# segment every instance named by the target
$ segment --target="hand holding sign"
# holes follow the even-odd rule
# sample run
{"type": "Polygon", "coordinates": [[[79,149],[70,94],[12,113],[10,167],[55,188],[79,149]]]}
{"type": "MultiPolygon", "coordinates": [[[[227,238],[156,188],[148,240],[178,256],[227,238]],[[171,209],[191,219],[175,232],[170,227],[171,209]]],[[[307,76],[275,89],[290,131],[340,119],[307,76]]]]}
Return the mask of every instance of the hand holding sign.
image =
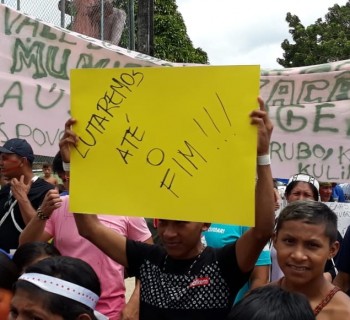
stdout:
{"type": "Polygon", "coordinates": [[[251,124],[256,124],[258,128],[258,147],[257,152],[258,156],[265,155],[269,154],[269,150],[271,135],[272,135],[273,125],[265,109],[264,101],[259,97],[258,99],[260,110],[255,110],[250,114],[251,120],[251,124]]]}
{"type": "Polygon", "coordinates": [[[78,140],[77,136],[71,128],[76,122],[76,120],[71,118],[65,123],[65,128],[64,133],[59,143],[60,151],[62,158],[63,162],[70,163],[70,150],[73,145],[74,148],[77,144],[78,140]]]}
{"type": "MultiPolygon", "coordinates": [[[[74,129],[80,139],[72,153],[71,192],[71,210],[75,212],[115,214],[183,220],[202,221],[204,217],[209,221],[233,222],[244,225],[253,225],[256,152],[256,127],[250,125],[247,116],[255,107],[259,89],[259,68],[254,66],[228,67],[148,68],[95,70],[97,69],[72,70],[72,107],[71,114],[77,120],[74,129]],[[92,178],[90,172],[100,172],[92,178]],[[246,183],[238,184],[243,178],[246,183]],[[232,212],[237,212],[237,216],[232,216],[232,212]]],[[[262,109],[252,113],[252,123],[257,125],[260,135],[260,152],[267,152],[271,125],[262,109]]],[[[70,129],[68,123],[66,140],[70,129]]]]}

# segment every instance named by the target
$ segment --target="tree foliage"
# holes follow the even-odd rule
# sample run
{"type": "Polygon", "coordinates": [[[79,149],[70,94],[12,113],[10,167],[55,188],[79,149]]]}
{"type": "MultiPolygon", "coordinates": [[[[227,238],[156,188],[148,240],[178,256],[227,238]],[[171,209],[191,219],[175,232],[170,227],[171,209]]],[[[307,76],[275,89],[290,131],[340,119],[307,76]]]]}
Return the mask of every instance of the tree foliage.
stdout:
{"type": "Polygon", "coordinates": [[[330,8],[324,19],[320,18],[315,21],[315,23],[305,27],[297,16],[287,12],[286,20],[289,25],[289,33],[292,35],[293,43],[286,39],[282,42],[281,46],[284,51],[283,55],[284,59],[278,58],[277,61],[280,65],[286,68],[319,64],[336,61],[350,59],[350,0],[343,7],[336,4],[330,8]]]}
{"type": "Polygon", "coordinates": [[[156,0],[155,3],[154,26],[154,48],[155,56],[159,58],[175,62],[198,63],[208,63],[208,58],[206,53],[200,48],[194,48],[192,42],[187,34],[186,27],[182,15],[177,10],[176,0],[156,0]]]}
{"type": "MultiPolygon", "coordinates": [[[[194,63],[209,64],[207,53],[200,48],[195,48],[192,42],[187,34],[187,30],[181,13],[177,9],[176,0],[154,0],[154,57],[173,62],[194,63]]],[[[116,0],[114,2],[116,6],[124,9],[128,14],[128,0],[116,0]]],[[[126,27],[119,46],[128,47],[128,31],[126,27]]],[[[134,0],[135,4],[135,20],[137,17],[137,0],[134,0]]],[[[137,20],[135,22],[135,26],[137,29],[137,20]]]]}

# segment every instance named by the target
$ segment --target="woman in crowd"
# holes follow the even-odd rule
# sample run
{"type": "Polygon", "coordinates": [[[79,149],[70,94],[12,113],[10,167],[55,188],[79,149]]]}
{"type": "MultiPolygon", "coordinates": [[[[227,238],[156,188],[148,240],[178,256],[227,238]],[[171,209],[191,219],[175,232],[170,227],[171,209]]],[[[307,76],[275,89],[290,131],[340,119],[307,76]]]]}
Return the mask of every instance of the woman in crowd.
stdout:
{"type": "Polygon", "coordinates": [[[286,206],[280,214],[277,220],[276,231],[274,238],[274,246],[276,250],[278,262],[285,276],[273,284],[291,292],[298,292],[303,294],[307,297],[317,320],[350,319],[350,298],[324,277],[324,270],[327,260],[332,259],[336,254],[339,248],[339,243],[337,240],[337,216],[328,206],[321,202],[311,201],[295,201],[286,206]]]}
{"type": "Polygon", "coordinates": [[[313,177],[309,175],[300,173],[293,175],[289,180],[285,192],[285,197],[288,203],[298,200],[308,200],[319,201],[319,182],[313,177]]]}
{"type": "Polygon", "coordinates": [[[96,274],[90,266],[82,260],[69,257],[57,256],[44,259],[27,268],[25,273],[21,275],[15,284],[13,297],[11,303],[10,315],[9,320],[20,319],[64,320],[87,320],[108,319],[102,315],[95,315],[94,310],[100,294],[100,283],[96,274]]]}

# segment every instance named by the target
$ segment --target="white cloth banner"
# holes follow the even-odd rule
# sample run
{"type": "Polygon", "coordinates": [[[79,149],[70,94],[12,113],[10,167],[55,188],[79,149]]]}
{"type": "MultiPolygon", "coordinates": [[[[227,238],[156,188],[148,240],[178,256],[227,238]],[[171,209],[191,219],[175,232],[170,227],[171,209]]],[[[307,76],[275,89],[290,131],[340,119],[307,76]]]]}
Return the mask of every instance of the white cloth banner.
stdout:
{"type": "MultiPolygon", "coordinates": [[[[0,5],[0,41],[2,47],[0,53],[1,62],[0,67],[0,144],[13,137],[25,138],[33,147],[36,154],[53,156],[57,151],[64,123],[69,118],[70,100],[70,91],[69,84],[70,70],[76,68],[100,68],[154,66],[188,66],[190,65],[172,63],[134,52],[48,24],[20,13],[4,5],[0,5]]],[[[315,66],[275,70],[261,70],[261,95],[266,102],[275,127],[271,144],[272,165],[274,177],[287,178],[298,172],[308,173],[323,181],[346,182],[350,180],[350,113],[349,102],[350,80],[350,60],[315,66]]]]}
{"type": "Polygon", "coordinates": [[[296,173],[301,172],[310,174],[321,181],[341,182],[350,180],[350,107],[349,103],[350,77],[350,60],[322,65],[282,70],[262,73],[261,80],[261,94],[269,109],[269,114],[275,126],[270,148],[271,152],[273,173],[275,177],[287,178],[296,173]]]}
{"type": "Polygon", "coordinates": [[[1,144],[11,138],[17,137],[27,139],[32,146],[36,154],[52,156],[58,151],[58,142],[63,130],[65,121],[69,118],[70,102],[70,70],[77,68],[103,68],[126,67],[155,66],[183,66],[183,64],[174,64],[116,46],[63,29],[50,25],[21,13],[4,5],[0,5],[0,41],[1,45],[0,56],[1,61],[0,68],[0,140],[1,144]]]}

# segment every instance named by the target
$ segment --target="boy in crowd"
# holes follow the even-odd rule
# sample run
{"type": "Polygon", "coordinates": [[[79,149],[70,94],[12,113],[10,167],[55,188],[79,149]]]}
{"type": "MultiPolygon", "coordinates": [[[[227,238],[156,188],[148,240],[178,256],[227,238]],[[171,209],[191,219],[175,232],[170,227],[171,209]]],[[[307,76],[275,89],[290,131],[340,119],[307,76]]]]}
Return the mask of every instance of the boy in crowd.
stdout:
{"type": "MultiPolygon", "coordinates": [[[[249,278],[250,274],[259,255],[272,234],[274,225],[274,200],[271,170],[269,156],[269,144],[272,131],[272,124],[265,110],[263,101],[259,98],[260,110],[253,111],[250,115],[251,124],[258,127],[258,156],[255,215],[255,226],[247,231],[236,242],[217,249],[209,247],[204,248],[201,241],[201,233],[209,228],[210,223],[169,220],[159,219],[158,234],[164,246],[149,245],[130,240],[123,236],[106,228],[94,215],[87,215],[75,214],[76,223],[80,234],[88,239],[113,259],[128,268],[130,272],[140,279],[141,284],[140,303],[140,320],[149,319],[171,319],[195,320],[224,319],[230,310],[235,297],[238,291],[249,278]]],[[[75,145],[79,139],[70,128],[76,121],[70,118],[65,127],[65,133],[60,143],[63,161],[69,162],[70,158],[69,152],[70,146],[75,145]]]]}

